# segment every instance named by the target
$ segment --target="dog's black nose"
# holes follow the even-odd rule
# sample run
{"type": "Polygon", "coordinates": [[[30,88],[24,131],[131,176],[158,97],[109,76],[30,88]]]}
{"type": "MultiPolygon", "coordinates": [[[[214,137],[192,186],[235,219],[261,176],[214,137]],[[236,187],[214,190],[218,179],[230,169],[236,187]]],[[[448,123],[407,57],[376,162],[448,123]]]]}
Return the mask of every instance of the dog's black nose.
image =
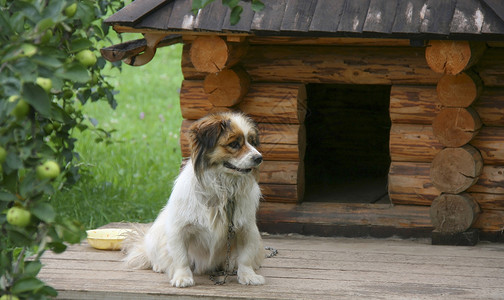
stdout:
{"type": "Polygon", "coordinates": [[[257,155],[252,158],[254,163],[257,165],[262,164],[260,163],[264,160],[263,159],[262,155],[257,155]]]}

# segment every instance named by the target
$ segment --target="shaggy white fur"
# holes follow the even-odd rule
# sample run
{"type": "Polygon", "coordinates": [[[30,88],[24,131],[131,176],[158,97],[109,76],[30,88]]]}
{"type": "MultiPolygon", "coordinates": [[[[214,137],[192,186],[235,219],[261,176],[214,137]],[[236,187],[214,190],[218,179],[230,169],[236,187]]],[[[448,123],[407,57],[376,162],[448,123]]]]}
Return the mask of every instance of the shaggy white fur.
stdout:
{"type": "Polygon", "coordinates": [[[235,234],[231,242],[231,249],[229,259],[229,270],[237,269],[238,281],[242,284],[254,285],[265,284],[264,276],[256,274],[255,270],[259,268],[265,256],[260,235],[256,223],[256,212],[259,204],[260,190],[255,178],[257,174],[256,170],[262,159],[261,155],[248,141],[248,135],[257,134],[257,130],[249,119],[240,114],[227,113],[209,117],[192,126],[194,147],[195,151],[207,151],[200,156],[194,153],[175,182],[173,190],[168,202],[150,228],[146,229],[137,228],[124,244],[124,249],[127,254],[125,260],[130,268],[145,269],[151,268],[155,271],[167,273],[173,286],[186,287],[194,285],[193,273],[200,274],[225,269],[228,235],[228,215],[232,214],[235,234]],[[195,171],[194,159],[206,159],[203,170],[195,171]],[[241,135],[239,151],[235,143],[228,146],[230,136],[234,137],[241,135]],[[206,130],[205,126],[221,126],[210,134],[206,133],[202,136],[198,132],[206,130]],[[197,143],[208,144],[206,139],[216,139],[209,150],[197,143]],[[229,201],[234,201],[234,211],[230,214],[226,211],[229,201]],[[208,118],[217,118],[219,122],[209,122],[208,118]]]}

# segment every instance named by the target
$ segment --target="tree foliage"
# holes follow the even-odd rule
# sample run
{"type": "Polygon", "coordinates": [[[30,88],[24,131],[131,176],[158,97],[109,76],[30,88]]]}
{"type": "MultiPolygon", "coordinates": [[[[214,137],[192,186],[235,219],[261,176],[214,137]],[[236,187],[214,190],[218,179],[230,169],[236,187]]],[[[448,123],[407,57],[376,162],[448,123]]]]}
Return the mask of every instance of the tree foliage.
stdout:
{"type": "MultiPolygon", "coordinates": [[[[240,0],[221,0],[223,5],[227,6],[231,9],[230,20],[230,24],[233,25],[237,24],[239,22],[241,14],[243,11],[243,7],[239,4],[240,0]]],[[[216,0],[192,0],[192,10],[193,14],[197,14],[198,10],[199,10],[205,7],[216,0]]],[[[256,11],[256,12],[261,10],[264,8],[264,4],[259,0],[248,0],[251,1],[251,6],[252,10],[256,11]]]]}
{"type": "MultiPolygon", "coordinates": [[[[96,44],[107,39],[108,28],[101,24],[105,15],[122,7],[120,0],[0,0],[0,224],[1,228],[0,243],[0,294],[5,295],[15,295],[20,298],[41,299],[56,295],[56,291],[38,279],[37,275],[42,266],[39,259],[46,249],[63,253],[67,244],[79,242],[83,236],[83,230],[77,222],[60,217],[51,203],[51,196],[55,190],[76,182],[79,177],[78,161],[79,157],[74,148],[76,141],[71,135],[74,130],[86,130],[85,116],[79,108],[88,101],[106,100],[113,109],[116,105],[113,89],[102,72],[106,65],[105,59],[97,56],[96,44]]],[[[109,133],[100,131],[106,137],[109,133]]]]}

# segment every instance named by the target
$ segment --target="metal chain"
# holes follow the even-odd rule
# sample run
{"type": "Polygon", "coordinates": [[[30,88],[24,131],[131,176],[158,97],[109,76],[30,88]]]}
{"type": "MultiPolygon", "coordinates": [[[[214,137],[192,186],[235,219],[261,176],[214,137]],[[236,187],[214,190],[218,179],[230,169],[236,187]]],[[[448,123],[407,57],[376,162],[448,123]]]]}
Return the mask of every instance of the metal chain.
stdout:
{"type": "MultiPolygon", "coordinates": [[[[230,263],[231,243],[234,238],[235,234],[235,230],[233,221],[234,213],[234,207],[235,203],[233,199],[227,202],[226,209],[226,213],[228,220],[228,228],[226,246],[226,252],[225,269],[222,271],[210,273],[210,280],[214,282],[215,285],[224,285],[228,277],[238,275],[236,270],[229,271],[230,263]],[[223,276],[225,277],[221,280],[218,278],[223,276]]],[[[265,256],[267,258],[272,258],[278,254],[278,250],[274,248],[270,247],[263,247],[267,250],[271,252],[265,256]]]]}

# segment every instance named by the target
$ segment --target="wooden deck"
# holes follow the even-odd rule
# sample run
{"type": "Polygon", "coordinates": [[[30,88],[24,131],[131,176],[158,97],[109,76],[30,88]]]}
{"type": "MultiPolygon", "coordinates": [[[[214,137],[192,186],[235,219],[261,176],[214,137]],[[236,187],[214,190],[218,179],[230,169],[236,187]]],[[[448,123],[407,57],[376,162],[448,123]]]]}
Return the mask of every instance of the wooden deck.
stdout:
{"type": "Polygon", "coordinates": [[[46,253],[43,258],[44,267],[40,274],[41,278],[59,291],[59,298],[66,299],[190,299],[195,297],[209,299],[353,299],[357,298],[390,299],[504,299],[504,245],[481,242],[476,247],[432,246],[429,239],[407,240],[392,239],[324,238],[297,236],[264,236],[264,245],[276,248],[279,252],[276,257],[266,259],[259,273],[266,277],[267,283],[263,286],[245,286],[238,284],[235,277],[231,277],[224,286],[214,286],[207,276],[198,276],[194,287],[181,289],[170,287],[167,276],[147,270],[131,270],[122,265],[122,252],[95,250],[85,242],[72,246],[62,254],[46,253]]]}

